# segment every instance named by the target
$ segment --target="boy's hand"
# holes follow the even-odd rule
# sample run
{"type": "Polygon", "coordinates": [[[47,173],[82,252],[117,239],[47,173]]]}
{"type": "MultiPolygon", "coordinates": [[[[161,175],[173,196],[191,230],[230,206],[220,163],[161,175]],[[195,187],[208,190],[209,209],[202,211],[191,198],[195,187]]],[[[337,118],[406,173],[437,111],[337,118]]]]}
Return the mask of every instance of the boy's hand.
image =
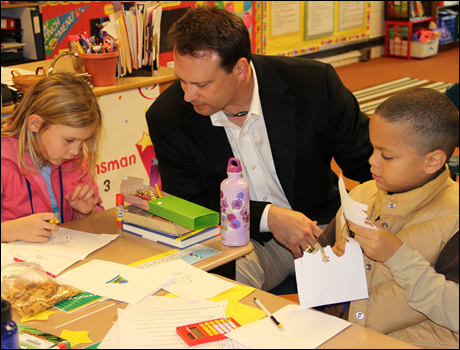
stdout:
{"type": "Polygon", "coordinates": [[[370,259],[383,263],[390,259],[403,244],[403,243],[395,234],[379,225],[375,225],[379,230],[368,229],[354,224],[350,222],[349,225],[350,230],[355,233],[355,238],[361,246],[364,252],[370,259]]]}
{"type": "Polygon", "coordinates": [[[95,191],[87,184],[83,186],[79,185],[76,187],[71,195],[67,194],[66,193],[65,198],[71,207],[76,211],[81,214],[86,215],[90,214],[93,210],[95,206],[99,203],[100,197],[95,198],[95,191]]]}
{"type": "Polygon", "coordinates": [[[29,216],[1,223],[1,242],[10,242],[19,240],[27,242],[42,243],[48,242],[48,238],[52,236],[51,231],[58,231],[60,227],[56,224],[49,223],[48,220],[57,219],[57,216],[53,213],[37,213],[29,216]]]}

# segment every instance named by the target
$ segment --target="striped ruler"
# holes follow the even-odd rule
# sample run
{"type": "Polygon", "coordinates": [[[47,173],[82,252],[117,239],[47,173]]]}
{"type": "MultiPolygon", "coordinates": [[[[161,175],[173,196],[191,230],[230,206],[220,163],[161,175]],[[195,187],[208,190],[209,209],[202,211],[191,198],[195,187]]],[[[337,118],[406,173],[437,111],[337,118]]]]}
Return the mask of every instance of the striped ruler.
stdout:
{"type": "Polygon", "coordinates": [[[413,88],[431,88],[439,91],[443,94],[447,88],[453,85],[452,83],[440,82],[435,82],[428,80],[405,77],[399,79],[367,88],[355,91],[353,93],[358,101],[361,111],[368,115],[372,115],[377,107],[379,105],[394,94],[403,90],[413,88]]]}

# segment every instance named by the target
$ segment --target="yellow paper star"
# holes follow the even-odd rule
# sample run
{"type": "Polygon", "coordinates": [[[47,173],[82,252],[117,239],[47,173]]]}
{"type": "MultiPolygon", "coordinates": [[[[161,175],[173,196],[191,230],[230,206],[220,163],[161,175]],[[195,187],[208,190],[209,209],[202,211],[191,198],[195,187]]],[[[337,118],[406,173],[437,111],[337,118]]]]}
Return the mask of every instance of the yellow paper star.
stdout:
{"type": "Polygon", "coordinates": [[[152,145],[151,139],[150,139],[149,135],[144,132],[143,131],[142,139],[136,144],[139,145],[143,148],[141,148],[141,152],[143,152],[147,146],[152,145]]]}
{"type": "Polygon", "coordinates": [[[69,340],[71,344],[71,348],[81,343],[91,343],[93,342],[88,336],[89,331],[73,331],[63,330],[60,336],[62,338],[69,340]]]}
{"type": "Polygon", "coordinates": [[[21,323],[22,323],[33,320],[44,320],[44,321],[48,320],[49,316],[53,315],[54,314],[58,312],[56,311],[49,311],[45,310],[32,316],[26,317],[22,317],[21,319],[21,323]]]}

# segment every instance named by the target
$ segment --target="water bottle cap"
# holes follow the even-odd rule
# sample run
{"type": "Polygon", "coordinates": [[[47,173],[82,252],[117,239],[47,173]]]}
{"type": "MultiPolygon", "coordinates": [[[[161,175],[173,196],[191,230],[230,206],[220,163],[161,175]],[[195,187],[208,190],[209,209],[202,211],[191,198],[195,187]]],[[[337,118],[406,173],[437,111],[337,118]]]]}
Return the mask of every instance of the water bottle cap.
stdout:
{"type": "Polygon", "coordinates": [[[227,172],[230,173],[241,173],[242,171],[240,160],[236,158],[230,158],[228,163],[227,172]]]}

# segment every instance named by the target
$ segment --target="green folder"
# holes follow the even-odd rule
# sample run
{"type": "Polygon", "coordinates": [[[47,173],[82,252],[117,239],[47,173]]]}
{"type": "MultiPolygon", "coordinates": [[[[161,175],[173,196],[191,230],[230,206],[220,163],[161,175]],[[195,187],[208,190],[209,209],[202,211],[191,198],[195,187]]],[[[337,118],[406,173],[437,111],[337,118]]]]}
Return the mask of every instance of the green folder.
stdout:
{"type": "Polygon", "coordinates": [[[147,202],[149,207],[148,211],[153,214],[193,230],[198,230],[218,225],[220,221],[219,213],[204,207],[172,195],[167,195],[147,202]]]}

